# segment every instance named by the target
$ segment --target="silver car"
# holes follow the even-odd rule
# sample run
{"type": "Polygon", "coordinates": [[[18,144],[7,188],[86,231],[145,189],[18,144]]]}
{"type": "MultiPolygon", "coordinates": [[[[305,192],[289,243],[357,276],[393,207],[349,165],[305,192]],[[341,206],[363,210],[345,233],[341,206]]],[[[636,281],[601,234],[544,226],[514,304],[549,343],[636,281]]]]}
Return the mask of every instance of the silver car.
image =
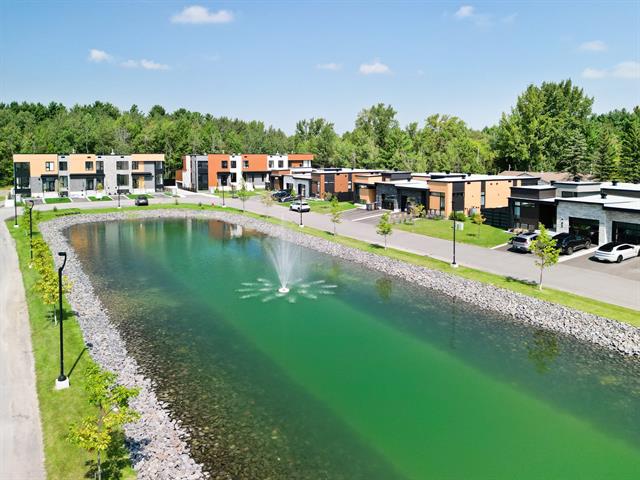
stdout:
{"type": "Polygon", "coordinates": [[[532,242],[538,238],[538,233],[524,233],[516,236],[512,241],[512,249],[527,252],[531,252],[531,246],[532,242]]]}

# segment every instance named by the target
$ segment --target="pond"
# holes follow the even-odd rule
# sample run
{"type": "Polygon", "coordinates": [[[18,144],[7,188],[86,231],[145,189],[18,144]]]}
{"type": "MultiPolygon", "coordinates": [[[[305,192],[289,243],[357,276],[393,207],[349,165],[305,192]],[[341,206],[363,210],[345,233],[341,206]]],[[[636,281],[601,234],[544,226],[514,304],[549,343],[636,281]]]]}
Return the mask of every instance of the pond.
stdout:
{"type": "Polygon", "coordinates": [[[189,432],[192,454],[215,478],[264,479],[568,479],[635,478],[640,470],[640,362],[557,335],[516,324],[359,266],[292,245],[288,246],[296,266],[288,295],[277,295],[278,281],[270,256],[275,240],[235,225],[212,220],[168,219],[81,224],[72,227],[67,234],[97,292],[143,372],[154,381],[157,395],[189,432]]]}

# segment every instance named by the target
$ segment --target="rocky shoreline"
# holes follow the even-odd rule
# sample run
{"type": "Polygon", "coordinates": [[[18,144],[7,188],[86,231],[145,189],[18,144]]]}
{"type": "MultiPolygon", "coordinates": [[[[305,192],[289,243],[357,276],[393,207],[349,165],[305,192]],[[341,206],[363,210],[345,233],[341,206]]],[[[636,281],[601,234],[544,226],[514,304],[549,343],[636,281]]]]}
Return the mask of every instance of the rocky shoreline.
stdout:
{"type": "Polygon", "coordinates": [[[110,321],[108,311],[95,294],[89,278],[83,271],[75,253],[68,243],[64,231],[74,224],[134,219],[179,218],[213,219],[237,224],[271,236],[282,238],[302,246],[352,262],[425,288],[483,310],[504,315],[517,322],[566,335],[630,356],[640,356],[640,329],[604,318],[578,311],[489,285],[362,251],[238,214],[222,212],[172,209],[114,213],[66,215],[40,224],[41,233],[53,252],[67,250],[68,258],[65,273],[73,283],[68,299],[76,314],[86,342],[92,345],[90,352],[95,361],[104,368],[117,373],[122,384],[140,388],[140,394],[131,405],[141,413],[141,419],[125,428],[133,465],[140,479],[199,479],[210,477],[191,457],[187,442],[188,434],[180,424],[172,419],[167,408],[155,395],[152,382],[141,374],[136,361],[129,356],[120,334],[110,321]]]}

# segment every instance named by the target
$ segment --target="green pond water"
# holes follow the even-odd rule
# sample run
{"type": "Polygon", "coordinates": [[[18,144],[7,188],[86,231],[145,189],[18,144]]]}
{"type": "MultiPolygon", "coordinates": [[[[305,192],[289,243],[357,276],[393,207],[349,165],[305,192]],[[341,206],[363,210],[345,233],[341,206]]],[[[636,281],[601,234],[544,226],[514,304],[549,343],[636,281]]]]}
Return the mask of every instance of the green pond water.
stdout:
{"type": "Polygon", "coordinates": [[[193,454],[215,478],[282,479],[640,479],[640,366],[638,361],[481,312],[359,266],[294,246],[298,279],[287,296],[274,297],[278,279],[266,253],[274,240],[226,223],[201,220],[130,221],[76,225],[67,234],[97,292],[144,373],[154,381],[158,396],[188,431],[193,454]]]}

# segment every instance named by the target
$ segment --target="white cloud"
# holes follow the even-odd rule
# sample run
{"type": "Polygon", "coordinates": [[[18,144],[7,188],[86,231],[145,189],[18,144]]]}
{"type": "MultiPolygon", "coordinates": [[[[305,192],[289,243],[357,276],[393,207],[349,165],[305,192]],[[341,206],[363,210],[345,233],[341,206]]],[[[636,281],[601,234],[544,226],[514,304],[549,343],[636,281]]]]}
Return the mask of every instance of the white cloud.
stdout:
{"type": "Polygon", "coordinates": [[[143,59],[141,60],[140,61],[140,65],[143,69],[152,70],[168,70],[169,66],[165,64],[161,64],[153,61],[151,60],[143,59]]]}
{"type": "Polygon", "coordinates": [[[233,12],[226,10],[221,10],[213,12],[204,6],[194,5],[185,8],[179,13],[171,17],[171,21],[174,23],[191,24],[204,24],[227,23],[233,21],[234,17],[233,12]]]}
{"type": "Polygon", "coordinates": [[[88,60],[95,63],[108,62],[112,60],[112,56],[106,52],[102,50],[94,49],[90,49],[89,54],[88,60]]]}
{"type": "Polygon", "coordinates": [[[126,68],[138,68],[140,63],[134,60],[127,60],[121,63],[120,62],[120,66],[126,68]]]}
{"type": "Polygon", "coordinates": [[[579,50],[583,51],[596,52],[603,52],[607,50],[607,46],[604,41],[598,40],[591,41],[585,42],[580,45],[579,50]]]}
{"type": "Polygon", "coordinates": [[[392,73],[388,66],[384,64],[377,60],[372,63],[368,64],[361,64],[359,68],[359,72],[364,75],[377,74],[387,74],[392,73]]]}
{"type": "Polygon", "coordinates": [[[582,77],[584,78],[591,79],[598,79],[603,78],[607,75],[607,71],[606,70],[590,68],[585,68],[582,73],[582,77]]]}
{"type": "Polygon", "coordinates": [[[336,71],[341,69],[341,64],[333,63],[316,64],[316,69],[325,70],[336,71]]]}
{"type": "Polygon", "coordinates": [[[634,61],[627,61],[619,63],[610,69],[603,69],[587,68],[583,70],[582,75],[583,78],[592,79],[601,79],[607,77],[626,79],[640,79],[640,62],[634,61]]]}
{"type": "Polygon", "coordinates": [[[459,8],[455,13],[455,17],[460,19],[465,18],[472,17],[475,13],[475,9],[473,6],[465,5],[459,8]]]}

